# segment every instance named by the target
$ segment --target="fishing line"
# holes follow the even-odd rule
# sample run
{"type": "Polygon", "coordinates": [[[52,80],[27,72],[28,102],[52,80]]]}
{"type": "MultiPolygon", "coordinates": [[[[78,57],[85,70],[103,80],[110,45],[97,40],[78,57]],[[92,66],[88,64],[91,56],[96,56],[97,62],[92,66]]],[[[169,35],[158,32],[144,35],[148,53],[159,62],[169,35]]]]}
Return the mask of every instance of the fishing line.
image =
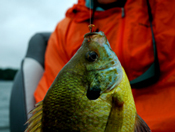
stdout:
{"type": "Polygon", "coordinates": [[[90,10],[90,20],[89,21],[90,21],[90,25],[88,26],[89,27],[90,32],[94,32],[94,27],[96,26],[93,24],[94,16],[97,7],[97,0],[90,0],[90,9],[89,10],[90,10]],[[92,3],[93,2],[93,3],[92,3]],[[92,5],[93,4],[93,5],[92,5]]]}
{"type": "Polygon", "coordinates": [[[91,12],[92,4],[91,0],[90,1],[90,24],[92,24],[91,21],[91,16],[92,18],[91,12]]]}

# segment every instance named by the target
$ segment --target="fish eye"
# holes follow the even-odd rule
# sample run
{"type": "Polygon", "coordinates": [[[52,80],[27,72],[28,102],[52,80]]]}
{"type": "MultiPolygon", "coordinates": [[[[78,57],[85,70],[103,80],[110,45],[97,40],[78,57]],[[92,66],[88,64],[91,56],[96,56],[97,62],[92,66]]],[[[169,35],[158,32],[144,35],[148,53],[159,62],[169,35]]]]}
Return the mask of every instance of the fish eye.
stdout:
{"type": "Polygon", "coordinates": [[[86,58],[89,62],[93,62],[97,60],[98,56],[98,54],[97,53],[93,51],[90,51],[86,53],[86,58]]]}

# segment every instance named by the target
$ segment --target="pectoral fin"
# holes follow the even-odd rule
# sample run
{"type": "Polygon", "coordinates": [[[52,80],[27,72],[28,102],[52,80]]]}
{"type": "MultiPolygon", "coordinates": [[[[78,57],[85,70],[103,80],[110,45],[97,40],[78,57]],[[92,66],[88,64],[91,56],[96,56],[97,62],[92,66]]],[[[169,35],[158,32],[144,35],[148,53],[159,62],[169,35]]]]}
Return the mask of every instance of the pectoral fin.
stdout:
{"type": "Polygon", "coordinates": [[[123,122],[124,115],[123,111],[124,99],[123,101],[122,90],[119,88],[118,88],[113,95],[112,100],[112,106],[110,114],[108,120],[106,127],[105,132],[117,132],[121,131],[123,122]]]}
{"type": "Polygon", "coordinates": [[[150,128],[148,126],[144,120],[137,114],[136,115],[135,129],[134,132],[151,132],[150,128]]]}

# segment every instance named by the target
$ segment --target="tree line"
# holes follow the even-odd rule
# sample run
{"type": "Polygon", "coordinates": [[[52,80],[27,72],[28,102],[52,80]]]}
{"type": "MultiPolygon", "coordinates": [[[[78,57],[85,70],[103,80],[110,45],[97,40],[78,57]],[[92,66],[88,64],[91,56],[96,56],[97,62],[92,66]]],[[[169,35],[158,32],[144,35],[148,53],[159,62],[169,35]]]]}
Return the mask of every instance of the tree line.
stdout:
{"type": "Polygon", "coordinates": [[[0,69],[0,80],[13,80],[18,70],[16,69],[12,69],[8,68],[6,69],[0,69]]]}

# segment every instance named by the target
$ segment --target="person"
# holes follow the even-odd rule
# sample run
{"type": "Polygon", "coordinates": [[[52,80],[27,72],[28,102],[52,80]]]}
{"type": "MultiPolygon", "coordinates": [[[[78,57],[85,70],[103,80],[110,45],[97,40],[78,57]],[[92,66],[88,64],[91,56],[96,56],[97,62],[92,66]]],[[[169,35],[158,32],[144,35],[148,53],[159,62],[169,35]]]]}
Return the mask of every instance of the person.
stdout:
{"type": "MultiPolygon", "coordinates": [[[[146,0],[97,0],[98,5],[94,14],[90,8],[93,8],[93,4],[91,7],[90,5],[92,1],[86,0],[78,0],[78,3],[66,11],[66,17],[57,25],[55,30],[50,37],[45,56],[45,71],[34,94],[36,101],[37,102],[41,101],[57,75],[63,67],[71,58],[82,44],[85,34],[89,32],[88,26],[90,22],[89,21],[93,14],[93,23],[96,31],[103,31],[110,43],[111,47],[118,57],[127,74],[129,80],[135,79],[146,71],[154,61],[154,53],[152,41],[152,35],[149,20],[148,9],[146,0]]],[[[138,114],[144,119],[153,132],[171,132],[175,131],[175,78],[175,58],[174,60],[175,52],[175,8],[174,10],[175,1],[168,1],[150,0],[149,2],[153,19],[152,23],[156,44],[158,58],[160,69],[160,73],[159,80],[153,84],[143,88],[133,89],[133,94],[138,114]]]]}

